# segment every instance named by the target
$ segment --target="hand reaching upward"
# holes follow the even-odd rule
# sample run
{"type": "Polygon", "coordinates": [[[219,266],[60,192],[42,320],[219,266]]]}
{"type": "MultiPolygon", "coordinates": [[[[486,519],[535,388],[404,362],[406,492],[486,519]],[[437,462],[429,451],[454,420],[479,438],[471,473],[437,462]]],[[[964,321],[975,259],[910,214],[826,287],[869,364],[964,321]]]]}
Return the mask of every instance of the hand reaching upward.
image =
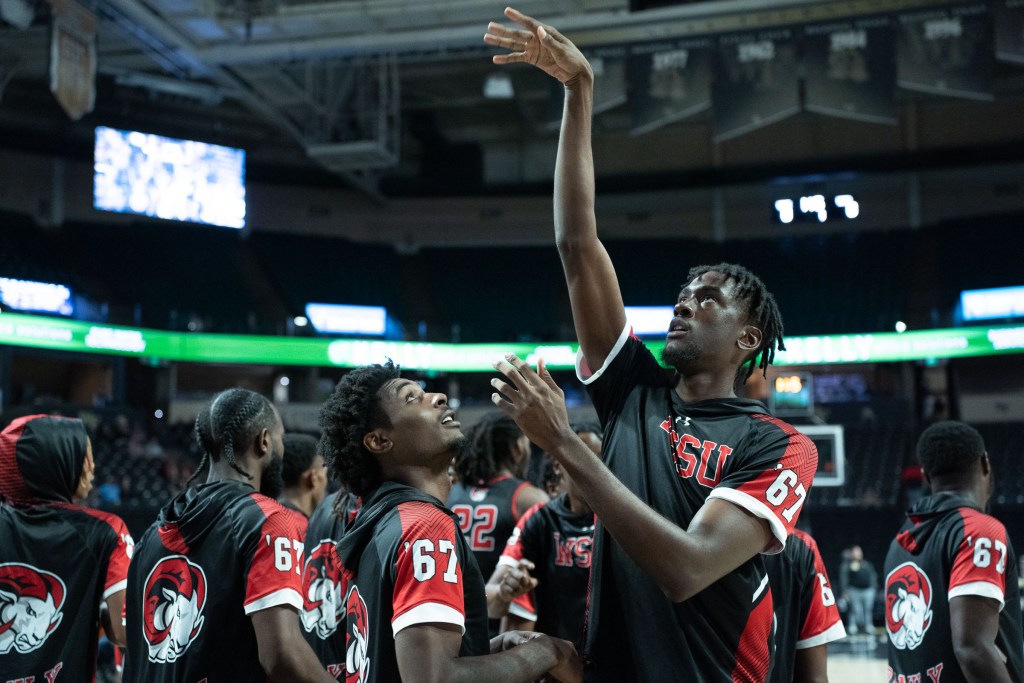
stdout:
{"type": "Polygon", "coordinates": [[[509,50],[507,54],[494,55],[492,61],[499,65],[523,62],[536,66],[569,87],[582,78],[593,80],[593,72],[587,60],[575,45],[556,30],[508,6],[504,12],[506,17],[524,28],[509,27],[490,21],[484,40],[486,44],[509,50]]]}

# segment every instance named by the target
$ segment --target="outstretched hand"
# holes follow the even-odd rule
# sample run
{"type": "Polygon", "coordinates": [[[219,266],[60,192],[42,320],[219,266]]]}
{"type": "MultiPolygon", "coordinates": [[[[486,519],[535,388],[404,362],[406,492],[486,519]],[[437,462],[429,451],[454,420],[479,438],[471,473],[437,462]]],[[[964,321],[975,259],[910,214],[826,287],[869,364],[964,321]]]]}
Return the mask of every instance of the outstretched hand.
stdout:
{"type": "Polygon", "coordinates": [[[590,64],[577,47],[553,27],[545,25],[509,6],[504,12],[506,17],[524,28],[507,27],[495,22],[490,22],[483,42],[493,46],[506,49],[511,52],[492,56],[493,63],[500,65],[524,62],[539,68],[569,87],[583,76],[592,81],[593,74],[590,64]]]}
{"type": "Polygon", "coordinates": [[[563,392],[554,381],[543,360],[539,360],[536,372],[524,361],[513,354],[509,354],[493,366],[509,381],[498,378],[491,379],[491,384],[495,391],[492,395],[492,402],[503,409],[518,425],[529,439],[542,449],[550,453],[556,449],[556,445],[576,436],[570,426],[563,392]]]}

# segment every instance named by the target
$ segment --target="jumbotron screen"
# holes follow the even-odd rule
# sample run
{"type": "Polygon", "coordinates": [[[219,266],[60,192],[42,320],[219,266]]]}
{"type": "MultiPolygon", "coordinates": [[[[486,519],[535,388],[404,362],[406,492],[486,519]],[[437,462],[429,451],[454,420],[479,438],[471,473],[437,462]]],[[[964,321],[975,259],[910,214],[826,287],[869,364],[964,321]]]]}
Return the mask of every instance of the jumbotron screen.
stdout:
{"type": "Polygon", "coordinates": [[[95,133],[94,176],[94,208],[101,210],[240,229],[246,225],[245,150],[196,141],[175,139],[147,133],[97,127],[95,133]]]}

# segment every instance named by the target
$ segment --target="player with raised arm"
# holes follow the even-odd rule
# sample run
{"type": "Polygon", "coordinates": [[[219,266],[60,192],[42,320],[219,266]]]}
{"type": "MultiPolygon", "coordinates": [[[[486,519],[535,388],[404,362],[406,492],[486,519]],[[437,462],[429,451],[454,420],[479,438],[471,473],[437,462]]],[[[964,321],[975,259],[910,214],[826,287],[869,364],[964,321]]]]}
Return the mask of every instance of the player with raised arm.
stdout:
{"type": "Polygon", "coordinates": [[[842,638],[846,635],[826,569],[816,542],[811,535],[799,529],[794,529],[783,552],[765,557],[770,584],[775,598],[776,630],[776,656],[770,679],[770,683],[827,683],[827,644],[842,638]]]}
{"type": "Polygon", "coordinates": [[[603,466],[570,429],[562,395],[542,363],[538,372],[513,356],[496,365],[508,381],[495,380],[495,402],[511,414],[533,442],[560,461],[598,517],[584,658],[588,680],[674,681],[681,675],[708,682],[765,681],[772,662],[772,601],[761,553],[779,552],[794,525],[816,469],[817,455],[812,442],[789,425],[770,416],[760,402],[736,397],[735,387],[759,367],[765,370],[782,342],[782,321],[774,298],[757,277],[741,266],[726,264],[691,268],[677,297],[662,360],[675,370],[670,376],[641,342],[630,334],[614,267],[597,234],[591,132],[594,72],[580,51],[558,31],[510,8],[505,13],[518,27],[490,23],[484,42],[509,51],[492,58],[496,64],[528,63],[564,84],[565,102],[555,175],[555,231],[581,350],[577,372],[587,386],[604,429],[603,466]]]}
{"type": "Polygon", "coordinates": [[[321,410],[321,449],[338,480],[363,500],[363,506],[337,547],[349,581],[346,595],[345,680],[366,683],[430,681],[456,683],[460,681],[496,683],[535,681],[546,673],[562,681],[580,680],[579,659],[570,643],[539,634],[507,633],[488,643],[484,583],[466,539],[459,530],[457,517],[443,505],[452,486],[447,471],[452,458],[467,442],[444,394],[425,391],[417,382],[400,377],[398,368],[389,362],[355,369],[344,375],[321,410]]]}
{"type": "Polygon", "coordinates": [[[1003,524],[983,511],[992,493],[993,473],[982,437],[971,425],[950,421],[932,424],[920,435],[916,452],[932,494],[913,504],[885,559],[885,620],[889,641],[889,682],[919,681],[933,683],[1019,683],[1024,680],[1024,639],[1019,605],[1018,562],[1003,524]]]}
{"type": "Polygon", "coordinates": [[[123,647],[126,638],[120,616],[125,597],[125,584],[134,543],[123,521],[114,514],[72,504],[73,499],[85,498],[92,483],[94,468],[91,444],[81,419],[33,415],[16,419],[0,433],[0,680],[92,683],[96,669],[97,625],[101,620],[110,641],[123,647]]]}
{"type": "Polygon", "coordinates": [[[160,512],[158,520],[143,534],[129,570],[126,615],[128,646],[123,680],[127,683],[195,683],[200,681],[329,683],[333,681],[302,637],[297,612],[302,605],[301,582],[303,547],[296,518],[273,499],[280,491],[284,428],[276,408],[263,396],[238,387],[218,394],[196,419],[195,438],[204,455],[195,476],[208,469],[206,482],[176,495],[160,512]]]}

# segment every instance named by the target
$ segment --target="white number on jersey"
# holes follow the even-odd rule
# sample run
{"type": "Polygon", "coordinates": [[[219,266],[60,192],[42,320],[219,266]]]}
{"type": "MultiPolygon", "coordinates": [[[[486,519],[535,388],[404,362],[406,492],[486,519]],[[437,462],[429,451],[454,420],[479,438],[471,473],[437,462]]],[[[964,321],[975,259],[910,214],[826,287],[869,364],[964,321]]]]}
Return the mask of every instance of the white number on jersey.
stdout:
{"type": "MultiPolygon", "coordinates": [[[[429,580],[436,575],[435,544],[429,539],[418,539],[411,544],[414,579],[421,582],[429,580]]],[[[440,539],[437,545],[437,552],[448,555],[446,567],[441,577],[444,581],[450,583],[458,583],[457,570],[457,558],[452,540],[440,539]]]]}
{"type": "Polygon", "coordinates": [[[294,570],[297,574],[301,574],[302,558],[304,544],[296,539],[292,539],[287,537],[274,537],[273,540],[269,534],[265,537],[268,545],[273,545],[274,549],[274,563],[277,570],[284,572],[294,570]]]}
{"type": "Polygon", "coordinates": [[[827,578],[820,572],[816,574],[820,584],[821,596],[823,606],[828,607],[835,604],[835,599],[833,591],[830,587],[827,578]]]}
{"type": "MultiPolygon", "coordinates": [[[[994,548],[1000,555],[995,568],[998,574],[1003,574],[1005,570],[1007,550],[1005,543],[998,539],[993,540],[987,537],[978,537],[974,542],[974,552],[973,561],[975,565],[980,568],[985,568],[989,566],[991,562],[991,549],[994,548]]],[[[968,542],[972,541],[969,537],[968,542]]]]}
{"type": "Polygon", "coordinates": [[[767,488],[765,495],[767,502],[774,506],[778,507],[786,502],[792,492],[796,497],[795,502],[789,507],[782,510],[781,514],[787,521],[792,522],[794,517],[806,498],[807,491],[795,472],[787,469],[780,472],[773,484],[767,488]]]}

